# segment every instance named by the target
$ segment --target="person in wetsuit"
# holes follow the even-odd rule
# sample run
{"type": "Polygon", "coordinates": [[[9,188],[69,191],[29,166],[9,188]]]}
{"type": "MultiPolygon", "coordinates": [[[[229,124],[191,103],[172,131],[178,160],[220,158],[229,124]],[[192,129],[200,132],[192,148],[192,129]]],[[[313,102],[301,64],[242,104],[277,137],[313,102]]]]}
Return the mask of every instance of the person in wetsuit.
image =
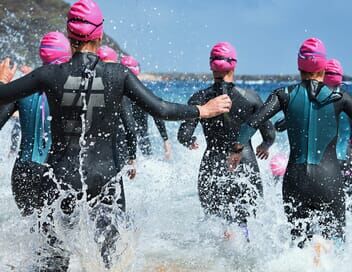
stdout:
{"type": "MultiPolygon", "coordinates": [[[[112,218],[108,215],[113,211],[108,207],[117,202],[122,212],[126,209],[121,178],[117,175],[120,171],[116,151],[116,136],[119,132],[117,124],[123,95],[128,97],[149,113],[160,118],[170,120],[178,120],[200,118],[209,118],[229,111],[231,107],[231,101],[227,95],[222,95],[201,106],[191,106],[166,102],[157,97],[140,82],[130,71],[120,64],[100,62],[96,52],[100,45],[103,34],[103,16],[97,4],[91,0],[81,0],[73,4],[68,14],[67,29],[74,55],[69,63],[43,66],[23,77],[8,84],[0,86],[0,104],[7,104],[42,90],[47,96],[51,117],[52,144],[47,161],[60,187],[55,189],[48,197],[56,198],[60,193],[60,198],[64,197],[61,206],[64,213],[71,214],[75,206],[75,201],[80,200],[87,201],[95,210],[94,220],[96,227],[103,236],[97,242],[101,251],[101,255],[107,268],[112,266],[111,254],[118,239],[118,230],[112,223],[112,218]]],[[[0,66],[0,81],[6,83],[13,75],[13,70],[9,68],[9,60],[5,60],[0,66]]]]}
{"type": "MultiPolygon", "coordinates": [[[[131,103],[132,107],[133,117],[136,123],[136,130],[138,134],[138,145],[143,155],[148,156],[152,155],[152,149],[148,131],[148,114],[139,107],[136,103],[131,103]]],[[[165,122],[159,118],[153,117],[154,122],[157,128],[164,143],[164,149],[165,159],[170,159],[172,153],[171,144],[168,138],[168,134],[166,128],[165,122]]],[[[140,65],[132,56],[128,55],[124,55],[121,59],[121,64],[125,66],[130,69],[132,73],[138,77],[140,73],[140,65]]]]}
{"type": "MultiPolygon", "coordinates": [[[[200,167],[198,181],[198,188],[201,205],[206,214],[221,216],[230,222],[245,226],[251,210],[255,205],[257,197],[263,194],[263,190],[258,166],[251,142],[251,136],[255,133],[253,129],[248,136],[244,149],[240,167],[235,173],[229,172],[227,164],[227,157],[234,149],[240,127],[248,121],[263,104],[258,95],[253,91],[240,89],[234,85],[234,71],[237,60],[235,50],[232,45],[226,42],[215,44],[211,52],[210,64],[214,77],[213,85],[192,95],[188,102],[189,105],[203,104],[215,97],[222,94],[228,94],[234,103],[229,114],[224,114],[220,116],[205,120],[196,119],[184,121],[179,128],[178,137],[179,142],[190,149],[198,148],[197,139],[193,135],[197,125],[201,122],[207,145],[200,167]],[[248,179],[248,183],[242,183],[237,180],[244,174],[248,179]]],[[[268,151],[275,139],[275,131],[272,122],[268,121],[259,127],[263,141],[257,148],[257,155],[263,159],[268,159],[268,151]]]]}
{"type": "MultiPolygon", "coordinates": [[[[41,165],[45,163],[51,146],[50,119],[49,107],[47,101],[46,95],[39,92],[14,102],[1,107],[0,112],[0,129],[7,122],[14,112],[19,111],[20,130],[22,135],[19,154],[14,166],[12,173],[12,189],[15,199],[17,205],[23,215],[29,215],[33,213],[34,209],[40,209],[47,198],[45,192],[49,188],[45,188],[42,179],[43,171],[40,171],[41,165]]],[[[69,61],[71,57],[71,48],[68,40],[61,32],[50,32],[43,37],[41,41],[39,51],[41,59],[44,65],[53,64],[59,64],[69,61]]],[[[24,74],[28,74],[31,70],[29,67],[25,66],[21,69],[24,74]]]]}
{"type": "Polygon", "coordinates": [[[283,111],[285,115],[287,131],[290,145],[290,154],[289,161],[283,182],[283,198],[288,219],[292,226],[292,238],[297,241],[299,246],[303,246],[305,241],[317,232],[321,233],[325,238],[343,240],[344,236],[345,216],[345,205],[344,186],[336,151],[340,113],[345,112],[351,119],[352,115],[352,98],[345,92],[337,92],[328,88],[323,82],[326,64],[326,51],[322,42],[315,38],[310,38],[303,43],[298,54],[298,65],[303,82],[276,90],[269,96],[264,106],[248,123],[251,128],[257,128],[278,112],[283,111]],[[319,220],[319,224],[312,227],[312,215],[319,220]],[[320,231],[314,230],[313,227],[319,227],[320,231]]]}
{"type": "MultiPolygon", "coordinates": [[[[339,121],[339,127],[337,143],[336,147],[337,157],[339,161],[347,192],[351,193],[352,178],[351,171],[351,150],[350,146],[351,140],[351,119],[345,113],[341,113],[339,121]]],[[[343,75],[343,69],[339,61],[334,59],[332,59],[327,62],[327,65],[325,71],[324,83],[328,86],[334,91],[341,92],[346,92],[352,94],[342,85],[343,75]]]]}
{"type": "MultiPolygon", "coordinates": [[[[123,162],[122,163],[121,168],[126,164],[130,166],[129,175],[131,179],[135,177],[136,173],[136,159],[137,141],[136,126],[135,121],[132,114],[132,109],[130,101],[127,97],[123,97],[122,101],[122,105],[120,114],[120,118],[121,124],[119,124],[125,132],[118,135],[116,140],[117,144],[116,148],[119,150],[117,152],[121,157],[116,160],[123,162]]],[[[118,55],[116,51],[112,48],[106,45],[101,47],[97,50],[97,54],[101,61],[109,63],[118,63],[118,55]]]]}
{"type": "MultiPolygon", "coordinates": [[[[342,174],[344,178],[346,190],[350,195],[351,175],[351,161],[350,154],[351,150],[350,146],[351,136],[351,120],[345,113],[341,113],[340,116],[339,122],[338,137],[336,146],[337,158],[339,162],[342,174]]],[[[342,83],[343,75],[343,69],[339,61],[334,59],[332,59],[327,62],[327,65],[325,69],[324,84],[330,87],[333,91],[338,92],[347,92],[347,90],[343,87],[342,83]]],[[[275,123],[275,127],[279,132],[287,130],[285,119],[281,119],[275,123]]]]}

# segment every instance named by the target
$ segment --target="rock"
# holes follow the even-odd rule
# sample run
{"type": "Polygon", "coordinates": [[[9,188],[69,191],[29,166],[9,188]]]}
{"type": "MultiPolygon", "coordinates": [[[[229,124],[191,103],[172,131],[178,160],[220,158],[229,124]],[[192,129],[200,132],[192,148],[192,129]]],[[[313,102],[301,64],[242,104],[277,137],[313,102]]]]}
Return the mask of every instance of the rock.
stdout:
{"type": "MultiPolygon", "coordinates": [[[[8,56],[15,60],[18,64],[27,64],[36,66],[41,65],[38,53],[38,47],[42,36],[46,33],[52,31],[60,31],[66,33],[66,15],[71,5],[61,0],[27,0],[23,1],[3,0],[0,3],[0,17],[2,18],[0,24],[0,39],[1,59],[8,56]]],[[[105,34],[103,44],[107,44],[119,52],[121,51],[119,45],[110,37],[105,34]]]]}

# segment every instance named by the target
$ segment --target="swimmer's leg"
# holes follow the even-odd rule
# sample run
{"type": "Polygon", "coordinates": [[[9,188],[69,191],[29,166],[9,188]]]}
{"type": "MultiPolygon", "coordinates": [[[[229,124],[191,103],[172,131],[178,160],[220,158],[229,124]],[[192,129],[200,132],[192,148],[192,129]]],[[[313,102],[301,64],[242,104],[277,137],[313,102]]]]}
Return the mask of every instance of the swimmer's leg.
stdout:
{"type": "Polygon", "coordinates": [[[125,223],[125,199],[122,178],[118,181],[114,180],[109,183],[98,197],[98,201],[94,205],[92,209],[91,218],[94,220],[96,228],[95,239],[99,245],[101,250],[101,256],[105,264],[108,269],[112,267],[114,259],[118,259],[117,252],[116,253],[117,244],[120,238],[119,225],[125,223]]]}

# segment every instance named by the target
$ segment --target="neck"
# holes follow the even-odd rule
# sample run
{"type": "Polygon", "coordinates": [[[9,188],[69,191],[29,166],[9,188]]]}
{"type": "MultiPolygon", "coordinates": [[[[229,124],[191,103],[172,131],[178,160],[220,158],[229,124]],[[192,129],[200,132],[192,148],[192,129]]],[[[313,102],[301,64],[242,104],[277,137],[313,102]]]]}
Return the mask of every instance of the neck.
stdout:
{"type": "Polygon", "coordinates": [[[319,82],[323,82],[324,81],[324,77],[319,77],[321,76],[317,77],[311,77],[307,76],[309,77],[302,77],[302,80],[315,80],[319,82]]]}
{"type": "Polygon", "coordinates": [[[234,72],[232,71],[225,74],[223,73],[217,73],[215,72],[213,73],[214,77],[214,81],[215,83],[224,81],[229,83],[234,82],[234,72]]]}
{"type": "Polygon", "coordinates": [[[88,53],[92,53],[96,54],[98,49],[99,48],[95,45],[97,44],[89,43],[84,43],[86,44],[82,44],[80,47],[76,48],[73,48],[74,52],[88,53]]]}
{"type": "Polygon", "coordinates": [[[324,71],[320,72],[312,73],[307,73],[301,72],[301,77],[302,81],[305,80],[315,80],[319,82],[323,82],[324,81],[325,73],[324,71]]]}

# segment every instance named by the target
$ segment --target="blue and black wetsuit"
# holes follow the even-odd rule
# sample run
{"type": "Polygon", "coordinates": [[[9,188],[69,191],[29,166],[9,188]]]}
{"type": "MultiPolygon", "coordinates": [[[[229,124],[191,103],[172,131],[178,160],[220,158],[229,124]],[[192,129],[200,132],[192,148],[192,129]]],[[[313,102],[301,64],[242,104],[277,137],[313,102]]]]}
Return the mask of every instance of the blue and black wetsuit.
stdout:
{"type": "MultiPolygon", "coordinates": [[[[88,53],[75,53],[70,62],[58,65],[48,65],[40,67],[24,77],[5,85],[0,85],[0,103],[3,105],[33,94],[40,90],[46,94],[52,118],[51,126],[52,138],[52,143],[47,162],[52,168],[62,190],[68,191],[71,195],[61,203],[61,207],[65,213],[71,213],[75,206],[75,199],[80,198],[86,193],[87,199],[95,209],[104,208],[99,214],[105,214],[111,203],[117,203],[122,210],[126,209],[121,178],[117,178],[122,164],[118,161],[117,136],[123,133],[119,127],[122,96],[127,96],[145,111],[161,119],[176,120],[193,119],[199,117],[199,111],[197,107],[166,102],[157,97],[140,82],[130,71],[120,64],[101,62],[96,54],[88,53]],[[82,178],[88,188],[83,193],[82,178]]],[[[112,223],[112,217],[106,216],[100,220],[96,220],[97,227],[105,236],[101,250],[101,254],[108,267],[109,259],[109,254],[118,239],[118,230],[112,223]]],[[[52,202],[59,194],[58,188],[47,192],[48,203],[52,202]]]]}
{"type": "Polygon", "coordinates": [[[21,131],[21,140],[19,153],[14,166],[12,174],[12,188],[15,200],[23,215],[27,215],[32,213],[34,208],[38,208],[42,206],[47,196],[43,196],[48,189],[42,181],[41,178],[44,173],[41,165],[45,163],[51,146],[50,117],[49,108],[45,94],[36,93],[28,97],[23,98],[11,104],[1,107],[0,124],[1,128],[15,111],[19,111],[19,115],[21,131]]]}
{"type": "Polygon", "coordinates": [[[292,233],[294,239],[304,234],[304,239],[312,235],[311,224],[306,225],[301,221],[309,219],[313,215],[317,215],[320,220],[323,235],[327,238],[335,237],[343,238],[344,234],[343,230],[345,223],[345,205],[344,186],[336,151],[340,115],[343,111],[352,118],[352,98],[347,94],[332,91],[322,83],[312,80],[302,81],[302,83],[279,89],[272,93],[261,110],[252,119],[249,123],[251,127],[256,128],[280,111],[284,111],[290,147],[290,155],[286,173],[283,182],[283,198],[285,205],[285,210],[289,220],[293,225],[292,233]]]}
{"type": "MultiPolygon", "coordinates": [[[[143,155],[152,155],[152,149],[148,131],[148,119],[149,115],[139,107],[136,103],[132,103],[132,107],[133,117],[136,123],[136,131],[138,135],[138,145],[143,155]]],[[[153,117],[156,126],[164,142],[168,140],[168,136],[166,128],[165,121],[155,117],[153,117]]]]}
{"type": "MultiPolygon", "coordinates": [[[[188,147],[196,141],[196,137],[193,134],[198,123],[201,122],[207,145],[206,149],[201,162],[198,180],[198,186],[200,202],[206,213],[221,216],[230,222],[245,223],[250,211],[255,205],[255,201],[258,195],[262,195],[262,185],[260,177],[259,169],[250,138],[254,134],[256,130],[251,130],[247,137],[243,155],[239,169],[234,173],[228,172],[227,159],[228,156],[235,146],[241,126],[247,122],[263,104],[260,98],[254,91],[237,88],[233,83],[219,82],[204,90],[199,91],[192,95],[188,102],[191,105],[195,105],[204,104],[214,97],[223,94],[228,94],[233,102],[230,113],[206,120],[198,119],[183,122],[178,132],[178,138],[179,142],[188,147]],[[238,175],[247,175],[248,179],[248,183],[237,183],[238,175]]],[[[273,126],[269,120],[259,127],[263,140],[262,146],[268,148],[272,145],[275,139],[275,131],[273,126]]]]}
{"type": "MultiPolygon", "coordinates": [[[[337,158],[339,161],[341,170],[344,178],[347,191],[349,191],[351,185],[352,179],[351,181],[352,176],[351,153],[351,148],[350,146],[352,129],[351,131],[352,121],[345,113],[341,113],[340,115],[338,133],[338,137],[336,147],[337,158]]],[[[285,131],[287,128],[285,118],[276,122],[275,125],[276,130],[280,132],[285,131]]],[[[341,87],[333,88],[330,87],[333,91],[338,92],[348,92],[341,87]]]]}

